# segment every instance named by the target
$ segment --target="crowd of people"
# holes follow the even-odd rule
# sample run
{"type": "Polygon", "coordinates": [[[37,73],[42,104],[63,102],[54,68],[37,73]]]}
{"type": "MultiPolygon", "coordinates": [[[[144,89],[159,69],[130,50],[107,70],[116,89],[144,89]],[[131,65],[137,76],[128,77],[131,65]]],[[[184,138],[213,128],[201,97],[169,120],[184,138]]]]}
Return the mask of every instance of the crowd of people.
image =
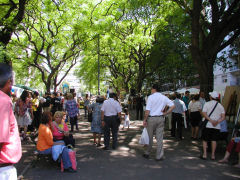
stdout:
{"type": "MultiPolygon", "coordinates": [[[[13,165],[18,162],[21,157],[21,140],[25,141],[27,138],[28,131],[37,132],[38,136],[37,149],[39,154],[51,154],[54,160],[63,162],[64,171],[69,172],[76,172],[69,154],[75,145],[75,140],[72,133],[79,131],[78,122],[80,113],[79,106],[74,93],[68,93],[63,96],[59,93],[48,94],[47,92],[44,97],[39,98],[38,92],[29,92],[25,90],[18,99],[14,96],[10,97],[12,82],[12,71],[10,66],[1,64],[0,68],[0,113],[4,120],[0,120],[0,179],[7,179],[6,176],[16,180],[16,170],[13,165]],[[68,125],[68,124],[70,124],[70,131],[68,125]]],[[[176,93],[170,98],[160,93],[158,85],[154,84],[151,88],[151,92],[146,101],[139,95],[137,99],[141,105],[137,107],[137,117],[143,118],[143,125],[147,130],[149,138],[149,143],[142,157],[149,159],[152,150],[154,133],[156,134],[157,148],[155,159],[158,161],[164,160],[163,137],[166,116],[171,115],[171,136],[181,140],[183,139],[182,133],[183,125],[187,127],[191,127],[191,139],[194,140],[202,139],[203,150],[200,159],[207,160],[207,147],[211,144],[211,159],[215,161],[215,152],[222,128],[226,133],[225,111],[219,100],[219,94],[216,92],[209,93],[210,97],[210,101],[205,101],[203,92],[191,97],[188,90],[182,98],[180,94],[176,93]],[[146,108],[143,116],[142,106],[146,102],[146,108]],[[198,132],[201,126],[201,133],[198,132]],[[203,117],[206,121],[201,121],[203,117]],[[183,120],[185,115],[186,121],[183,120]],[[202,126],[203,122],[207,122],[202,126]]],[[[93,143],[98,147],[102,146],[101,139],[103,133],[104,141],[104,150],[115,149],[118,147],[118,133],[120,125],[122,124],[122,129],[130,127],[130,119],[128,107],[122,107],[116,93],[110,92],[107,99],[103,96],[97,96],[93,103],[87,94],[84,101],[84,117],[91,115],[91,131],[93,134],[93,143]],[[110,140],[112,134],[112,143],[110,140]]],[[[239,137],[235,137],[230,142],[224,157],[219,163],[227,162],[234,145],[237,144],[236,151],[240,154],[240,141],[239,137]]],[[[237,167],[240,167],[240,161],[237,167]]]]}

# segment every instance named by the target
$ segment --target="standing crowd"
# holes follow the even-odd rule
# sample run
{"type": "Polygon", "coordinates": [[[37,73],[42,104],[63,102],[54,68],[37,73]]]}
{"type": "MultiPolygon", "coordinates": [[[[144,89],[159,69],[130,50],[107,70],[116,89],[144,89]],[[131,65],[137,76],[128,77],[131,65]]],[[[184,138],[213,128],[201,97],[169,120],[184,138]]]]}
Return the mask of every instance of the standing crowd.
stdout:
{"type": "MultiPolygon", "coordinates": [[[[61,93],[45,94],[44,98],[39,98],[38,92],[31,93],[27,91],[23,91],[19,99],[13,96],[10,99],[11,88],[13,79],[11,66],[0,64],[0,112],[2,119],[0,122],[0,179],[17,179],[16,169],[13,165],[18,162],[22,155],[21,148],[21,142],[27,139],[29,130],[38,134],[37,150],[39,154],[51,154],[54,160],[62,163],[63,171],[68,172],[76,172],[76,161],[73,148],[75,145],[75,140],[73,136],[74,129],[79,132],[78,122],[79,116],[79,106],[74,93],[68,93],[63,97],[61,93]],[[70,131],[67,124],[70,123],[70,131]]],[[[154,84],[151,88],[151,94],[148,98],[146,104],[146,109],[143,117],[143,110],[142,105],[137,107],[137,117],[143,118],[143,125],[147,130],[149,138],[149,143],[145,150],[143,157],[148,159],[151,154],[154,134],[156,134],[157,148],[155,157],[156,161],[160,161],[164,159],[163,137],[166,116],[172,114],[171,123],[171,136],[181,140],[183,139],[182,131],[183,127],[191,127],[191,137],[193,140],[202,139],[203,149],[200,159],[207,160],[207,148],[211,145],[211,159],[215,161],[215,151],[223,126],[226,130],[225,113],[224,109],[219,100],[219,94],[216,92],[209,93],[210,97],[210,101],[205,101],[203,92],[190,98],[190,94],[187,90],[183,98],[176,92],[172,99],[160,93],[158,85],[154,84]],[[198,132],[201,127],[201,133],[198,132]]],[[[101,141],[102,133],[104,137],[104,150],[117,149],[118,145],[118,133],[120,125],[123,121],[122,129],[130,127],[130,121],[128,108],[123,109],[115,93],[109,91],[108,96],[110,98],[106,99],[102,96],[97,96],[96,101],[92,102],[87,94],[84,100],[84,114],[91,122],[91,131],[93,134],[94,144],[99,147],[102,146],[101,141]],[[112,134],[112,143],[110,140],[112,134]]],[[[240,141],[239,137],[235,137],[231,141],[227,148],[226,154],[223,159],[218,162],[222,163],[227,162],[234,145],[237,144],[236,152],[240,151],[239,145],[240,141]]],[[[140,105],[145,103],[140,94],[137,99],[140,105]]],[[[236,166],[240,167],[240,163],[236,166]]]]}

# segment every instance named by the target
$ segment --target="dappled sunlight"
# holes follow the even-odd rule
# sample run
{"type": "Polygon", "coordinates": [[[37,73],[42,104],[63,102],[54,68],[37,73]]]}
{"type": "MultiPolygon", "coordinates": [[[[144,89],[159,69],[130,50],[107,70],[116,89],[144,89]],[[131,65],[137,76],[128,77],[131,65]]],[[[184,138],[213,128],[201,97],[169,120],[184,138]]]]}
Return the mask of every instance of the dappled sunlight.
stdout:
{"type": "MultiPolygon", "coordinates": [[[[240,178],[240,174],[239,174],[233,173],[235,174],[227,172],[222,172],[222,174],[229,176],[233,178],[240,178]]],[[[240,169],[237,170],[239,170],[238,173],[239,173],[240,169]]]]}

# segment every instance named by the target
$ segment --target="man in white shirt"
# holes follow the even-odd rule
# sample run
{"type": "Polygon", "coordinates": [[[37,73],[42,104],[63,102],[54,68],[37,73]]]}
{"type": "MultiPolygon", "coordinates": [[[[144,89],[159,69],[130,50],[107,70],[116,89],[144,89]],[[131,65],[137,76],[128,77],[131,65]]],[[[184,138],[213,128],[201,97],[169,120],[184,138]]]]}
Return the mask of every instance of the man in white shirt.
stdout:
{"type": "Polygon", "coordinates": [[[163,143],[164,123],[165,119],[164,116],[172,112],[172,111],[175,107],[175,106],[171,100],[157,91],[159,90],[157,83],[152,86],[151,93],[152,93],[148,98],[147,104],[146,107],[145,115],[143,123],[143,126],[147,128],[148,133],[149,137],[149,145],[147,149],[143,155],[144,158],[149,158],[149,155],[151,151],[153,142],[153,132],[156,132],[157,145],[156,160],[158,161],[163,159],[164,152],[163,149],[163,143]],[[169,108],[165,113],[164,110],[167,105],[169,108]]]}
{"type": "Polygon", "coordinates": [[[104,150],[109,150],[110,134],[110,129],[112,132],[112,136],[113,140],[112,147],[114,149],[116,149],[117,145],[118,133],[119,124],[118,119],[118,117],[121,122],[121,113],[122,109],[118,101],[114,100],[114,93],[110,93],[109,96],[110,98],[107,100],[105,100],[102,106],[101,111],[101,117],[102,125],[104,128],[104,146],[105,144],[104,150]]]}

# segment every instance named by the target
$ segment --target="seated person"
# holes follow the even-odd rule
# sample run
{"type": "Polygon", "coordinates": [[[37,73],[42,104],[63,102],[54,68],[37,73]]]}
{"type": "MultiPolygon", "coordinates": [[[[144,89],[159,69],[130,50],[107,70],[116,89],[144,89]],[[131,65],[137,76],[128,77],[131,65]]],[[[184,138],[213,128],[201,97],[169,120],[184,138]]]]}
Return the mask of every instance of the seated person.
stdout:
{"type": "MultiPolygon", "coordinates": [[[[49,112],[44,112],[42,116],[42,118],[38,133],[38,136],[37,149],[40,154],[52,154],[53,145],[54,146],[59,145],[63,145],[63,143],[61,142],[53,142],[53,136],[50,127],[52,119],[51,117],[51,113],[49,112]]],[[[64,147],[62,150],[61,154],[62,154],[61,158],[63,162],[64,170],[65,171],[70,172],[74,172],[76,171],[72,169],[72,163],[71,163],[67,147],[64,147]]]]}
{"type": "Polygon", "coordinates": [[[54,140],[55,141],[64,140],[64,136],[69,136],[69,131],[68,127],[64,121],[63,119],[65,114],[64,113],[60,111],[56,111],[54,115],[54,120],[52,124],[52,132],[54,140]]]}
{"type": "Polygon", "coordinates": [[[72,134],[69,134],[69,130],[67,124],[65,122],[66,116],[65,112],[60,111],[56,111],[54,115],[55,122],[54,120],[52,124],[52,128],[53,140],[56,141],[64,141],[65,143],[65,145],[72,145],[70,146],[75,147],[75,140],[73,138],[72,134]]]}
{"type": "Polygon", "coordinates": [[[232,139],[228,145],[227,148],[227,150],[226,150],[224,158],[218,161],[220,163],[227,163],[230,156],[230,154],[235,144],[236,144],[236,148],[235,150],[238,154],[239,158],[238,163],[235,167],[236,167],[240,168],[240,137],[234,137],[236,138],[232,138],[232,139]]]}

